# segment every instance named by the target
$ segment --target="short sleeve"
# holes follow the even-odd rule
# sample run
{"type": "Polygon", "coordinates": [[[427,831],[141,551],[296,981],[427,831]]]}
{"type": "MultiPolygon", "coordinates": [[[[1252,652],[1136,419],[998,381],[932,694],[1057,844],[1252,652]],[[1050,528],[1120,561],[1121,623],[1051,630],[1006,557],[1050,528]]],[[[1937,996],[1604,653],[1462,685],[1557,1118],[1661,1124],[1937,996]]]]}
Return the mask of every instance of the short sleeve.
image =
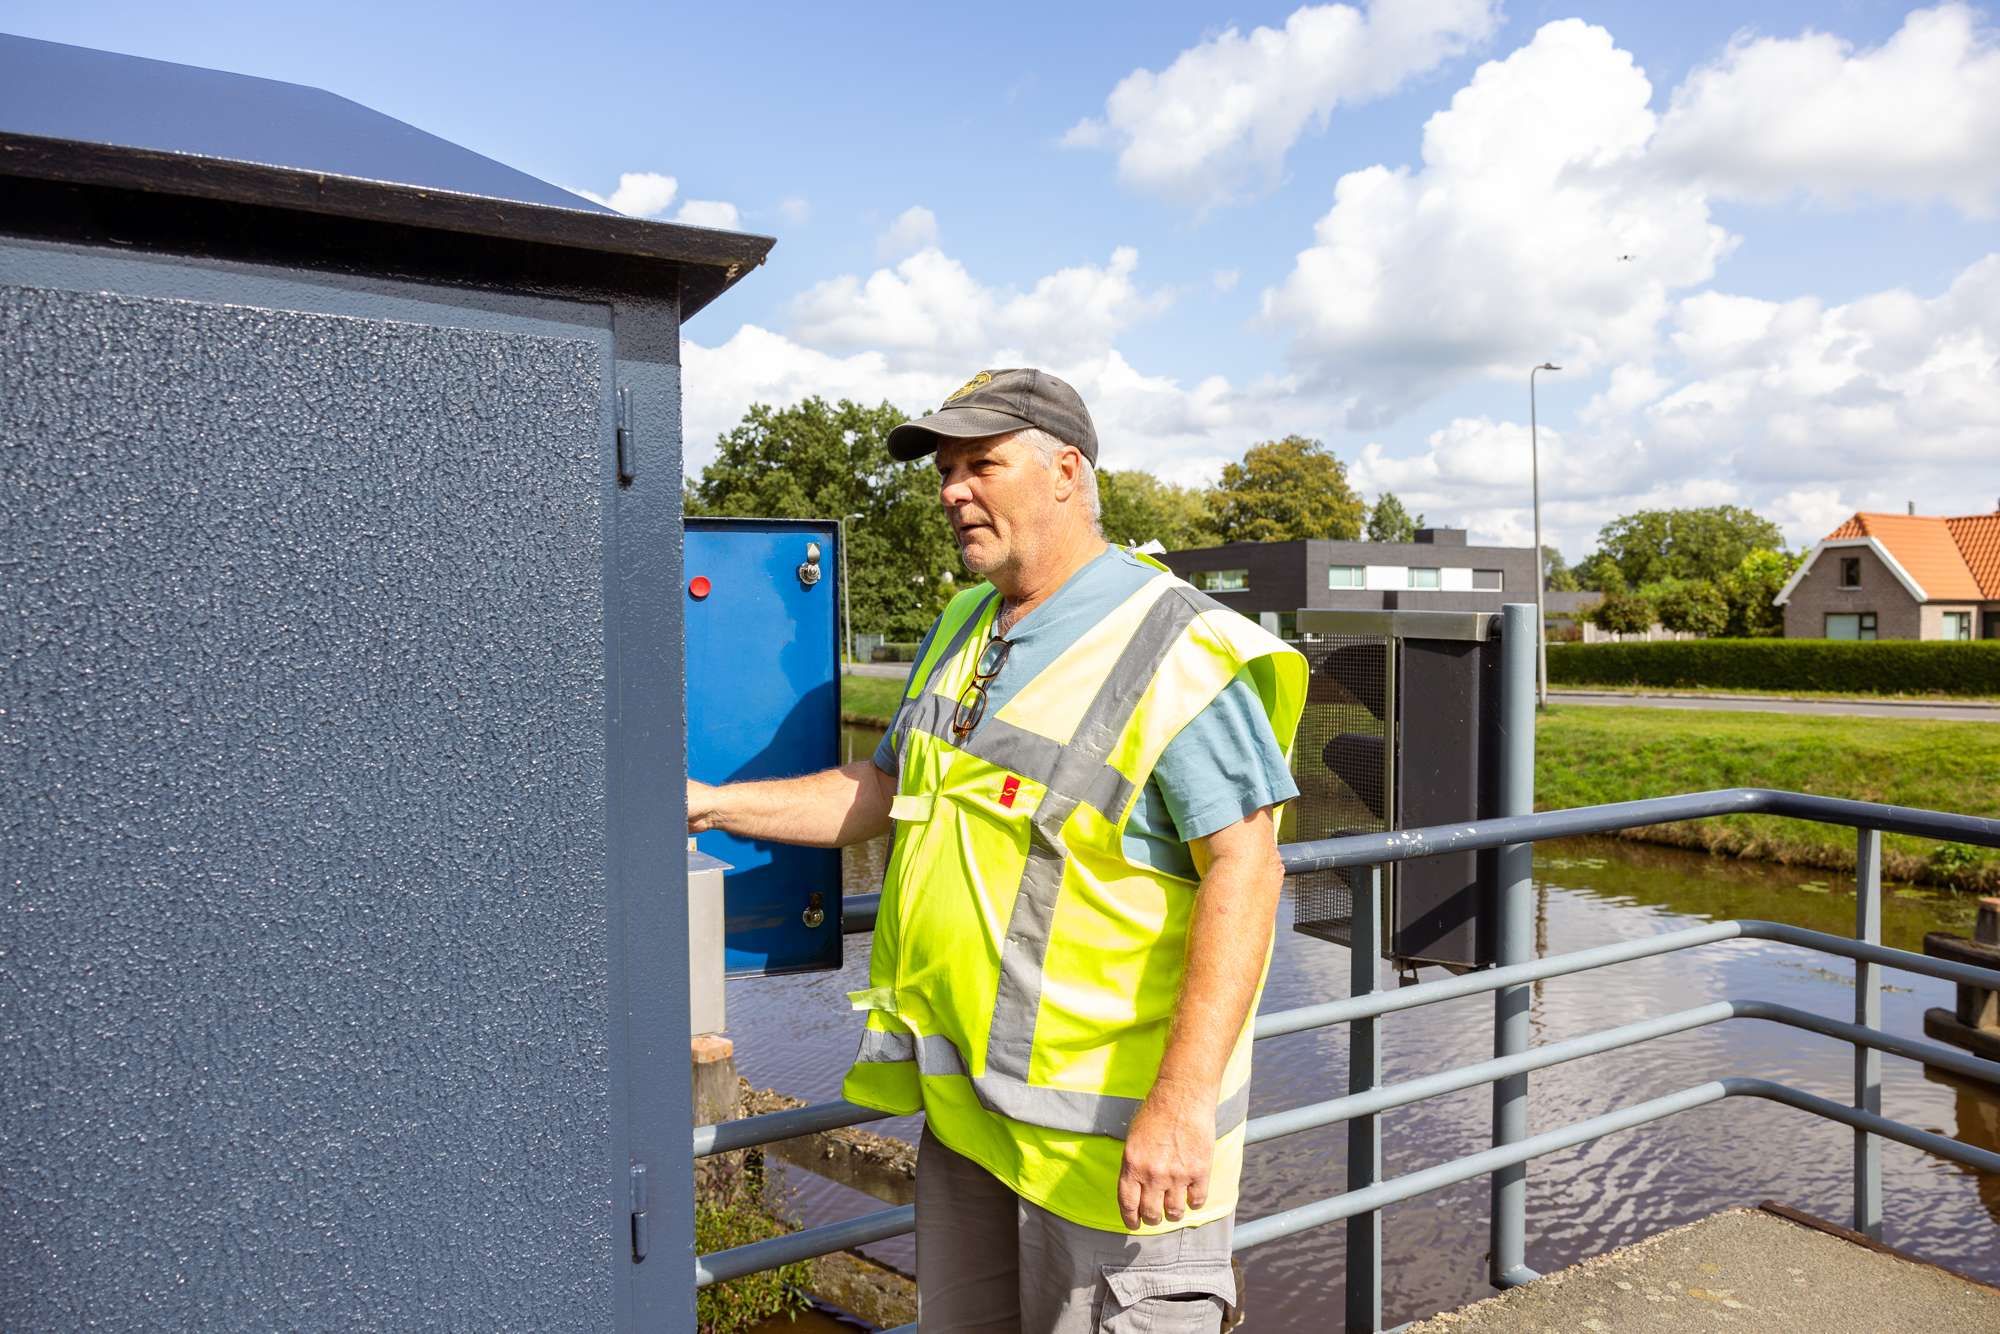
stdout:
{"type": "Polygon", "coordinates": [[[1209,705],[1169,743],[1151,775],[1181,841],[1190,842],[1241,821],[1260,809],[1297,798],[1299,792],[1260,700],[1245,675],[1240,674],[1209,705]]]}
{"type": "MultiPolygon", "coordinates": [[[[871,758],[874,765],[884,773],[895,775],[899,768],[896,740],[900,732],[893,717],[871,758]]],[[[937,626],[935,621],[923,638],[914,656],[910,671],[906,676],[898,708],[898,717],[908,705],[909,688],[912,683],[936,632],[937,626]]]]}

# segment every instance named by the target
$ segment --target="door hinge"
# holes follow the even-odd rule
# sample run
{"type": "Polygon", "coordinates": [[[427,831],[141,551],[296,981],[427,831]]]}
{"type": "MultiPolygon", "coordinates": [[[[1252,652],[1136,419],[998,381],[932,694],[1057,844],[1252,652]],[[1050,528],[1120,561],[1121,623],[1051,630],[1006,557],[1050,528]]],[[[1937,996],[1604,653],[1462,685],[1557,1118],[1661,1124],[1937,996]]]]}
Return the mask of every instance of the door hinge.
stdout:
{"type": "Polygon", "coordinates": [[[631,1190],[630,1205],[630,1220],[632,1253],[635,1264],[646,1260],[650,1244],[650,1233],[648,1216],[649,1204],[649,1184],[646,1164],[633,1162],[630,1171],[631,1190]]]}
{"type": "Polygon", "coordinates": [[[615,434],[617,479],[620,486],[630,486],[635,478],[632,437],[632,415],[630,389],[621,387],[615,393],[615,434]]]}

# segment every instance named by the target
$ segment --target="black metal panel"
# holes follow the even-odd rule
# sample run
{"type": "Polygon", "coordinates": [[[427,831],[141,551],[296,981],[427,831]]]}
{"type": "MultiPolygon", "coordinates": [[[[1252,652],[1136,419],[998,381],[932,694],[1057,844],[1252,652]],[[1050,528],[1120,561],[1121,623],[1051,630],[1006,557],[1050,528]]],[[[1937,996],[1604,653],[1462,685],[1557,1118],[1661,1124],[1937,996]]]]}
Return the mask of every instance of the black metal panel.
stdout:
{"type": "MultiPolygon", "coordinates": [[[[1422,828],[1492,815],[1494,746],[1487,744],[1498,709],[1498,639],[1477,642],[1413,639],[1400,640],[1396,772],[1398,828],[1422,828]]],[[[1484,854],[1461,852],[1417,859],[1398,865],[1394,879],[1391,952],[1398,959],[1466,965],[1492,962],[1492,879],[1481,874],[1484,854]]]]}
{"type": "Polygon", "coordinates": [[[599,213],[612,210],[331,92],[290,83],[0,33],[0,131],[238,161],[599,213]]]}
{"type": "MultiPolygon", "coordinates": [[[[670,823],[677,796],[619,816],[607,805],[607,721],[629,707],[608,694],[605,342],[16,286],[0,290],[0,499],[6,713],[0,717],[0,828],[9,894],[0,953],[0,1060],[10,1109],[0,1132],[0,1328],[601,1328],[616,1322],[624,1224],[615,1030],[648,1001],[620,983],[606,867],[638,893],[645,827],[670,823]]],[[[654,681],[632,712],[649,737],[677,747],[678,683],[654,681]]],[[[676,379],[662,370],[660,445],[649,466],[678,479],[676,379]]],[[[659,608],[636,655],[672,661],[673,612],[659,608]]],[[[626,770],[660,763],[652,744],[615,751],[626,770]]]]}

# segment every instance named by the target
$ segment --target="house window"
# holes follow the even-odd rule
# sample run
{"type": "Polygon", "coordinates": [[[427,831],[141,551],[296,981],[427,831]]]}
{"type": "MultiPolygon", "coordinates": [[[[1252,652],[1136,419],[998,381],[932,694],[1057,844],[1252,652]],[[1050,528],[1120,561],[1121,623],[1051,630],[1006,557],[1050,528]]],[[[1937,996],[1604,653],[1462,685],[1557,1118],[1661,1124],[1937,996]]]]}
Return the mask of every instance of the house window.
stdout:
{"type": "Polygon", "coordinates": [[[1860,567],[1861,562],[1859,557],[1843,557],[1840,561],[1840,587],[1844,589],[1855,589],[1860,587],[1861,581],[1860,567]]]}
{"type": "Polygon", "coordinates": [[[1972,637],[1972,625],[1973,617],[1971,612],[1944,612],[1942,616],[1943,631],[1941,636],[1944,640],[1969,641],[1972,637]]]}
{"type": "Polygon", "coordinates": [[[1825,635],[1826,639],[1872,641],[1876,639],[1876,614],[1871,612],[1827,614],[1825,618],[1825,635]]]}
{"type": "Polygon", "coordinates": [[[1247,569],[1226,569],[1197,572],[1193,580],[1196,587],[1208,592],[1228,592],[1247,591],[1249,582],[1247,569]]]}
{"type": "Polygon", "coordinates": [[[1364,567],[1356,566],[1330,566],[1328,572],[1328,589],[1359,589],[1365,587],[1365,576],[1364,567]]]}
{"type": "Polygon", "coordinates": [[[1503,586],[1503,571],[1496,569],[1475,569],[1472,574],[1472,588],[1476,590],[1501,590],[1503,586]]]}
{"type": "Polygon", "coordinates": [[[1407,586],[1412,589],[1438,589],[1440,585],[1440,570],[1435,568],[1410,567],[1407,572],[1408,578],[1407,586]]]}

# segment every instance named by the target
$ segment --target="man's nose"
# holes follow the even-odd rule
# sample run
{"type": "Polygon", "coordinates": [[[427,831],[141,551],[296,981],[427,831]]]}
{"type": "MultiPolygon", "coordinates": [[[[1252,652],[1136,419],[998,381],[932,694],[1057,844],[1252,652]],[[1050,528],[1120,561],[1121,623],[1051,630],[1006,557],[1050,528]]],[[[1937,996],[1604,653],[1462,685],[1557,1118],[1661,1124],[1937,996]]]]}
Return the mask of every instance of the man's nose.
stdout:
{"type": "Polygon", "coordinates": [[[941,480],[940,495],[943,506],[950,508],[965,504],[970,500],[970,490],[963,475],[954,475],[941,480]]]}

